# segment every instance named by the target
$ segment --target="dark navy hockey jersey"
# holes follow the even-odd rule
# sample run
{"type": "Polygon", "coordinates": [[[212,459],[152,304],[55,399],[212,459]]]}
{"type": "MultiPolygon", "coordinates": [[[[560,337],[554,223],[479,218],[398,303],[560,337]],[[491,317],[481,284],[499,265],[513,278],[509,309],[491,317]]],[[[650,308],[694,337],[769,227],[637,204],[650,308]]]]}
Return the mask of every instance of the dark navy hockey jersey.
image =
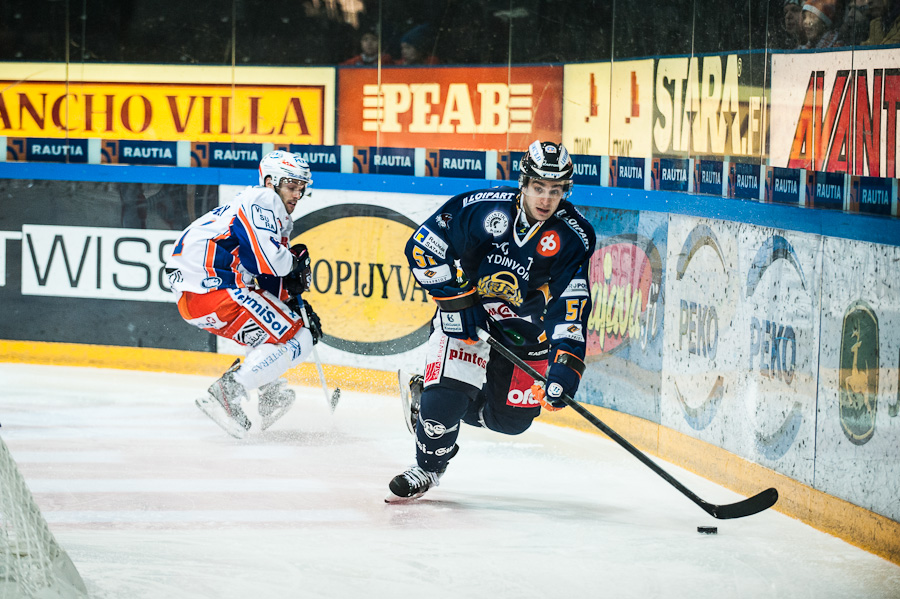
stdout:
{"type": "Polygon", "coordinates": [[[457,296],[462,290],[475,287],[492,321],[492,334],[500,334],[505,343],[531,345],[548,338],[553,350],[565,350],[584,359],[586,322],[592,308],[588,285],[588,264],[595,245],[595,234],[592,227],[570,202],[562,200],[555,214],[546,221],[530,227],[519,222],[518,189],[511,187],[497,187],[463,193],[452,198],[418,228],[406,245],[406,254],[416,281],[434,297],[457,296]]]}

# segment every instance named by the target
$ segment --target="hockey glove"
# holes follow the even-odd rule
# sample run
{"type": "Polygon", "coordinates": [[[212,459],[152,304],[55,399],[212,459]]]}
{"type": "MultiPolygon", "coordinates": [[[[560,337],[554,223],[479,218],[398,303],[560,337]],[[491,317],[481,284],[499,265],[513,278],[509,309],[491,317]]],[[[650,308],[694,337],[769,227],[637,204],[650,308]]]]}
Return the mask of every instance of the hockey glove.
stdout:
{"type": "Polygon", "coordinates": [[[532,395],[547,411],[555,411],[566,407],[566,403],[562,399],[563,393],[571,398],[576,394],[579,385],[581,376],[585,368],[584,362],[572,353],[559,350],[549,368],[546,379],[546,386],[541,382],[537,382],[532,387],[532,395]]]}
{"type": "Polygon", "coordinates": [[[306,300],[302,300],[305,307],[309,322],[303,323],[309,330],[313,338],[313,345],[317,344],[323,333],[320,320],[318,316],[314,311],[311,305],[306,300]]]}
{"type": "Polygon", "coordinates": [[[449,337],[470,341],[474,344],[478,339],[477,328],[487,328],[487,314],[482,305],[475,289],[469,289],[460,292],[456,295],[445,297],[433,297],[439,308],[440,325],[443,333],[449,337]]]}
{"type": "Polygon", "coordinates": [[[303,244],[296,244],[289,249],[294,258],[292,271],[283,278],[283,285],[285,290],[293,296],[297,296],[307,291],[311,286],[312,279],[311,270],[311,261],[307,247],[303,244]]]}

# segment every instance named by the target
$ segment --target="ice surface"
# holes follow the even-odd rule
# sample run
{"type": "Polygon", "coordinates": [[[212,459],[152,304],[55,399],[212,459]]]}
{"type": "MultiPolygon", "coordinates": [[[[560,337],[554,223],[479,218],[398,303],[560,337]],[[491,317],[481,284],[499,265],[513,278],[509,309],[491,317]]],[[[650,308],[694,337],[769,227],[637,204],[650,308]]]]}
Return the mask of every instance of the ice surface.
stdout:
{"type": "MultiPolygon", "coordinates": [[[[571,597],[760,598],[900,597],[900,567],[771,510],[742,520],[715,521],[615,444],[596,436],[538,423],[520,437],[507,437],[465,426],[460,437],[461,449],[439,486],[415,504],[385,505],[388,480],[413,462],[413,442],[402,420],[398,398],[344,391],[335,415],[330,415],[322,389],[298,387],[295,408],[269,430],[240,441],[229,437],[192,404],[211,382],[208,377],[0,363],[0,430],[60,544],[66,548],[95,599],[277,598],[543,598],[571,597]],[[697,534],[700,525],[718,525],[717,536],[697,534]]],[[[740,497],[703,479],[665,463],[671,473],[710,503],[730,503],[740,497]]]]}

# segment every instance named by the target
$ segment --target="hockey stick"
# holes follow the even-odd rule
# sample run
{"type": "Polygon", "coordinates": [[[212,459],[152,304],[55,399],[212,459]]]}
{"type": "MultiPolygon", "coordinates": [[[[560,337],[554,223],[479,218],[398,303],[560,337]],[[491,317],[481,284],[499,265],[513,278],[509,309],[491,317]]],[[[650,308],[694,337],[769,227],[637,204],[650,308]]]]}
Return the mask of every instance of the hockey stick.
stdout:
{"type": "MultiPolygon", "coordinates": [[[[716,505],[703,500],[659,466],[645,454],[635,447],[567,394],[563,394],[561,400],[610,438],[617,443],[709,514],[718,519],[731,519],[749,516],[767,509],[775,504],[779,494],[775,488],[769,488],[751,497],[732,504],[716,505]]],[[[505,358],[536,380],[546,382],[546,378],[485,331],[479,328],[478,332],[479,338],[487,343],[505,358]]]]}
{"type": "MultiPolygon", "coordinates": [[[[317,350],[315,343],[312,348],[313,355],[321,386],[328,404],[333,414],[339,401],[341,392],[339,388],[335,388],[334,393],[329,393],[327,386],[323,369],[317,350]]],[[[305,324],[310,322],[305,305],[301,299],[298,308],[305,324]]]]}

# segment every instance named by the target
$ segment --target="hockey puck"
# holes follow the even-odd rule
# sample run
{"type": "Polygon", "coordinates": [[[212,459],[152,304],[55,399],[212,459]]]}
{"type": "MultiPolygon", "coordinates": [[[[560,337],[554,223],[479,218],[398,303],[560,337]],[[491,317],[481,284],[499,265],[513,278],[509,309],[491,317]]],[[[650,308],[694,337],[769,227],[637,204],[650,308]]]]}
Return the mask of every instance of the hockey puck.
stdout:
{"type": "Polygon", "coordinates": [[[698,533],[705,534],[717,534],[717,527],[713,526],[698,526],[697,529],[698,533]]]}

